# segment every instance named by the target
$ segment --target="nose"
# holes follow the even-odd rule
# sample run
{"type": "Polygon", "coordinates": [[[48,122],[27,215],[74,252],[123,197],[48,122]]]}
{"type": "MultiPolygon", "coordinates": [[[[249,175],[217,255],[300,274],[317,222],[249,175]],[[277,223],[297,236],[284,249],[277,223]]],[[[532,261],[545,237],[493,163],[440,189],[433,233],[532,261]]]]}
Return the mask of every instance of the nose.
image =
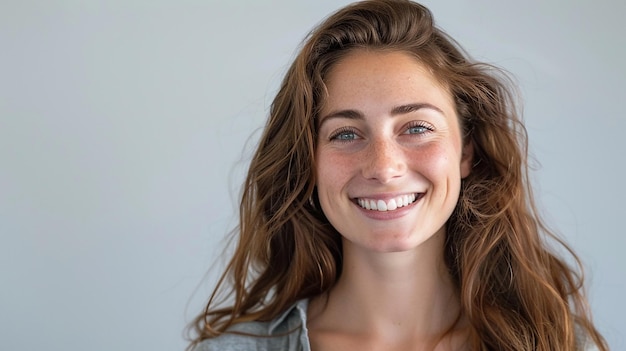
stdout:
{"type": "Polygon", "coordinates": [[[365,155],[364,166],[362,172],[363,176],[367,179],[375,180],[384,184],[388,183],[394,179],[400,177],[405,174],[407,170],[407,166],[405,158],[400,146],[396,144],[393,140],[381,139],[383,140],[373,140],[368,147],[365,155]]]}

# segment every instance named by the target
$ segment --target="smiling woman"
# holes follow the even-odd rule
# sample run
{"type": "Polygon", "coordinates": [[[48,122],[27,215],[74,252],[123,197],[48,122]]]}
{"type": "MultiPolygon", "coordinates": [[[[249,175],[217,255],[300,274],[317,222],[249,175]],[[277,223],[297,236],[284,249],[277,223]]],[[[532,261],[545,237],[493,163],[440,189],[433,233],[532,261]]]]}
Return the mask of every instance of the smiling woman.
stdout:
{"type": "Polygon", "coordinates": [[[343,237],[344,262],[350,256],[349,252],[361,243],[373,251],[394,251],[417,250],[424,241],[437,234],[440,239],[445,238],[445,225],[458,200],[461,179],[470,174],[472,153],[471,143],[462,144],[461,129],[452,97],[420,63],[411,56],[401,51],[356,50],[336,64],[326,77],[328,96],[320,112],[316,156],[317,193],[321,207],[330,223],[343,237]]]}
{"type": "Polygon", "coordinates": [[[496,68],[469,60],[452,39],[434,25],[430,11],[416,3],[399,0],[359,1],[336,12],[311,33],[286,76],[271,108],[269,119],[244,183],[236,251],[206,307],[194,324],[197,334],[188,348],[196,350],[561,350],[608,350],[605,341],[595,329],[586,306],[581,275],[548,248],[554,237],[538,219],[528,179],[525,130],[519,119],[506,79],[496,68]],[[218,300],[223,292],[234,300],[218,300]]]}

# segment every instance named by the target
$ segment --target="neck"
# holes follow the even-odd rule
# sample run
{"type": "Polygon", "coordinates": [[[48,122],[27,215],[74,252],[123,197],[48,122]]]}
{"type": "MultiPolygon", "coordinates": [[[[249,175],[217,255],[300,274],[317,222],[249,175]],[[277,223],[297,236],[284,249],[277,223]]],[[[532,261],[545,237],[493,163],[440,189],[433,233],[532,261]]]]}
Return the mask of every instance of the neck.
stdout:
{"type": "Polygon", "coordinates": [[[385,339],[394,340],[413,338],[431,339],[439,337],[449,330],[459,318],[459,302],[454,285],[443,260],[444,233],[438,233],[412,251],[389,253],[374,253],[351,246],[350,243],[344,243],[344,263],[341,277],[336,285],[329,293],[325,301],[317,303],[322,307],[312,310],[312,318],[316,318],[316,309],[319,313],[320,319],[326,319],[325,323],[332,320],[345,322],[343,328],[351,328],[348,332],[357,334],[378,335],[385,339]]]}

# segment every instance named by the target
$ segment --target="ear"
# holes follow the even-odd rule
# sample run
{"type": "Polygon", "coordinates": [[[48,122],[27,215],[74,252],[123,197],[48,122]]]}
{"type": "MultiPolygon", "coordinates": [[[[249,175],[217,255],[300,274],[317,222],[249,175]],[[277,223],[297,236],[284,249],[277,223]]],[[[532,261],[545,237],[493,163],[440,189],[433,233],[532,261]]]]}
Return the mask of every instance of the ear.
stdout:
{"type": "Polygon", "coordinates": [[[471,172],[474,156],[474,145],[471,139],[466,141],[464,147],[463,145],[460,167],[460,173],[462,179],[466,178],[471,172]]]}

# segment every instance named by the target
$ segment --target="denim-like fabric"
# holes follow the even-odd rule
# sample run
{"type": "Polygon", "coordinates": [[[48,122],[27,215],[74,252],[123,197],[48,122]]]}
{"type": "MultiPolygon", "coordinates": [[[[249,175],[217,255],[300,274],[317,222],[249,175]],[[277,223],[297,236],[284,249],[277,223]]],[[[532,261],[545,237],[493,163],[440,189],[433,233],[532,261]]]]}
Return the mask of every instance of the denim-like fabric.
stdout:
{"type": "Polygon", "coordinates": [[[254,335],[252,336],[228,333],[224,333],[218,337],[202,341],[193,351],[310,351],[310,345],[306,325],[308,302],[306,299],[297,302],[274,320],[267,322],[249,322],[237,324],[230,328],[229,331],[244,333],[254,335]]]}
{"type": "MultiPolygon", "coordinates": [[[[306,325],[307,317],[308,299],[298,301],[277,318],[268,322],[247,322],[234,325],[229,331],[241,332],[255,336],[226,333],[215,338],[204,340],[193,351],[311,351],[306,325]]],[[[577,336],[581,347],[580,351],[598,351],[597,346],[588,340],[579,328],[577,336]]]]}

